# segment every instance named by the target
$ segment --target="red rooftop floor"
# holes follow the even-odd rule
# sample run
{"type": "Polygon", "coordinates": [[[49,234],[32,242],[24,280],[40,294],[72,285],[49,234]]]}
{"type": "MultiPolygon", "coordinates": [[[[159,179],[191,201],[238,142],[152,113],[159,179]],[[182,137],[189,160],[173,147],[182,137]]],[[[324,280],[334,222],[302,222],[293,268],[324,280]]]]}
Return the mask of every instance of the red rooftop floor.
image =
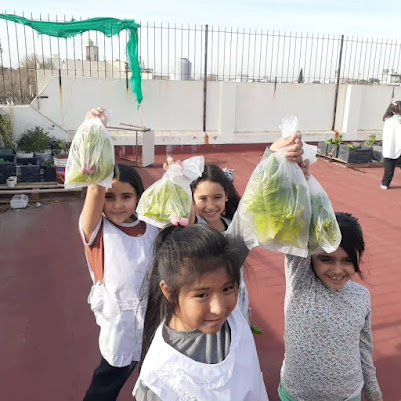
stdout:
{"type": "MultiPolygon", "coordinates": [[[[19,211],[8,211],[0,215],[0,401],[81,401],[100,357],[97,343],[98,329],[86,300],[91,284],[77,227],[78,218],[83,203],[82,199],[51,203],[19,211]]],[[[320,160],[312,168],[312,172],[329,193],[335,210],[351,212],[360,219],[364,231],[367,249],[364,258],[365,284],[372,294],[374,353],[378,376],[386,401],[401,401],[401,171],[397,170],[390,190],[380,190],[382,168],[347,169],[340,165],[320,160]]],[[[255,338],[270,400],[278,400],[276,389],[279,381],[279,372],[283,356],[283,302],[285,287],[283,271],[283,255],[255,249],[248,258],[251,270],[247,278],[253,312],[252,321],[261,327],[263,334],[255,338]]],[[[264,149],[261,145],[213,149],[214,153],[205,153],[206,161],[235,169],[235,185],[241,194],[264,149]]],[[[156,163],[151,167],[138,169],[147,187],[161,176],[165,152],[156,156],[156,163]]],[[[119,397],[120,401],[132,400],[131,392],[135,381],[134,375],[127,383],[119,397]]],[[[192,155],[191,150],[200,153],[203,149],[193,147],[172,156],[183,159],[192,155]]]]}

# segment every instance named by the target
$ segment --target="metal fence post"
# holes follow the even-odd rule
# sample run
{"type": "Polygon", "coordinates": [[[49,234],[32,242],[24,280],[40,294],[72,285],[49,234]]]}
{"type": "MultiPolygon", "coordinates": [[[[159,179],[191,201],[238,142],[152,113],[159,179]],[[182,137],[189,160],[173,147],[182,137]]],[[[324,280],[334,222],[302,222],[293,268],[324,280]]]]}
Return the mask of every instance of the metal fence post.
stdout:
{"type": "Polygon", "coordinates": [[[342,57],[343,49],[344,35],[341,35],[340,49],[339,54],[339,58],[337,74],[337,79],[335,92],[334,107],[333,113],[332,130],[334,130],[335,126],[336,114],[337,110],[338,96],[341,69],[342,57]]]}
{"type": "Polygon", "coordinates": [[[205,28],[205,53],[204,58],[205,56],[204,65],[204,74],[203,95],[203,130],[205,134],[206,132],[206,115],[207,95],[207,66],[208,46],[208,26],[206,23],[205,28]]]}

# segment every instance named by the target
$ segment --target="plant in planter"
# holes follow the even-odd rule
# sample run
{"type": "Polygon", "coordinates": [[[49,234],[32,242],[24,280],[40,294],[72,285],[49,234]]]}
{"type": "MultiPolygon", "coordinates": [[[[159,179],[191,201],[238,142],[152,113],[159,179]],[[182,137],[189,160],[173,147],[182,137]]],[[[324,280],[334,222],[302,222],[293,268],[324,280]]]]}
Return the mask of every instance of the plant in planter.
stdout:
{"type": "Polygon", "coordinates": [[[52,138],[48,136],[48,132],[45,132],[43,128],[37,126],[33,129],[29,129],[24,132],[18,140],[17,143],[18,157],[25,157],[32,157],[34,152],[37,153],[42,153],[47,151],[48,155],[47,157],[51,156],[50,152],[51,142],[52,138]],[[31,156],[26,156],[29,154],[31,156]]]}
{"type": "Polygon", "coordinates": [[[58,148],[54,154],[54,163],[56,166],[56,171],[57,183],[62,186],[64,185],[65,177],[65,168],[67,163],[68,155],[71,144],[70,142],[64,141],[59,141],[58,144],[58,148]]]}
{"type": "Polygon", "coordinates": [[[338,154],[338,150],[339,146],[342,142],[342,135],[338,135],[333,138],[328,139],[330,140],[322,141],[318,142],[317,149],[318,153],[324,155],[326,155],[330,157],[334,157],[336,158],[338,154]]]}
{"type": "Polygon", "coordinates": [[[13,138],[13,129],[11,117],[7,114],[0,112],[0,137],[2,144],[3,147],[11,151],[11,153],[14,153],[16,146],[16,145],[13,138]]]}
{"type": "Polygon", "coordinates": [[[16,168],[15,157],[13,154],[14,158],[14,161],[8,161],[3,158],[0,158],[0,184],[5,184],[7,179],[11,176],[15,176],[16,174],[16,168]]]}
{"type": "Polygon", "coordinates": [[[373,156],[373,152],[372,147],[366,146],[362,144],[353,144],[351,143],[346,145],[340,145],[338,156],[339,159],[347,163],[368,163],[372,160],[373,156]]]}
{"type": "Polygon", "coordinates": [[[337,158],[338,156],[339,147],[342,143],[342,135],[339,135],[326,141],[327,145],[326,155],[330,157],[337,158]]]}
{"type": "Polygon", "coordinates": [[[43,175],[44,181],[49,182],[54,182],[57,180],[56,175],[56,167],[54,163],[54,159],[51,157],[52,158],[45,159],[42,163],[43,171],[43,175]]]}
{"type": "Polygon", "coordinates": [[[374,160],[381,162],[383,161],[382,148],[381,142],[376,139],[376,134],[375,136],[374,134],[369,136],[368,140],[364,141],[364,145],[368,147],[370,146],[372,147],[373,157],[374,160]]]}

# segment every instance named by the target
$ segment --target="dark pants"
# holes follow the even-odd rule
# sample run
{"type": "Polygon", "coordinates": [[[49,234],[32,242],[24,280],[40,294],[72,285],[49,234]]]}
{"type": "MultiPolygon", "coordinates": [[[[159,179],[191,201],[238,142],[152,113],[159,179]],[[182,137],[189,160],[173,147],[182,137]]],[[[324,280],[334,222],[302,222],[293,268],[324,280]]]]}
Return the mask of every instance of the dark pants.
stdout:
{"type": "Polygon", "coordinates": [[[392,180],[394,173],[395,167],[400,167],[401,169],[401,156],[397,159],[383,158],[384,168],[384,174],[382,180],[382,185],[383,185],[388,187],[390,184],[392,180]]]}
{"type": "Polygon", "coordinates": [[[124,384],[131,374],[137,363],[137,361],[133,361],[129,366],[119,368],[111,366],[102,356],[100,364],[95,370],[93,376],[89,389],[87,391],[83,401],[115,401],[117,398],[120,391],[124,384]]]}

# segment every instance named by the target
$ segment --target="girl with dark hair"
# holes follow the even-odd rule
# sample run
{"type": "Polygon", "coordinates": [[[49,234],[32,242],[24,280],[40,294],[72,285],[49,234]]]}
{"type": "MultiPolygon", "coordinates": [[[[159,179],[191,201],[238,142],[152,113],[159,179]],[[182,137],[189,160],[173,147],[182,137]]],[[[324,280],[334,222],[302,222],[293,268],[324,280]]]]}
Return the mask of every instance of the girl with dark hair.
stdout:
{"type": "MultiPolygon", "coordinates": [[[[89,270],[93,283],[88,301],[100,327],[99,346],[102,357],[100,364],[94,372],[92,381],[84,399],[86,401],[111,401],[116,399],[122,387],[135,367],[141,355],[142,326],[146,305],[140,298],[140,289],[150,264],[149,257],[158,229],[136,219],[135,212],[138,201],[144,190],[141,178],[133,167],[116,163],[111,189],[93,184],[88,187],[85,201],[79,222],[79,227],[85,249],[89,270]]],[[[103,116],[102,108],[88,113],[88,118],[103,116]]],[[[102,118],[104,125],[106,120],[102,118]]]]}
{"type": "Polygon", "coordinates": [[[244,256],[235,238],[227,238],[208,225],[200,224],[187,227],[169,226],[162,230],[155,241],[154,256],[147,289],[148,305],[145,319],[142,358],[143,362],[138,380],[133,391],[137,401],[171,401],[175,400],[222,401],[268,400],[260,368],[253,336],[246,321],[237,306],[237,295],[240,278],[240,271],[244,256]]]}
{"type": "Polygon", "coordinates": [[[367,401],[382,401],[382,394],[377,380],[373,357],[373,348],[371,328],[371,302],[368,288],[351,281],[356,272],[361,277],[360,263],[365,247],[361,226],[356,218],[346,213],[335,213],[342,236],[342,240],[337,250],[331,253],[320,253],[308,258],[286,255],[285,269],[286,281],[285,310],[285,357],[281,370],[281,382],[279,388],[279,396],[282,401],[320,400],[331,401],[345,400],[350,401],[360,401],[362,389],[367,401]]]}
{"type": "Polygon", "coordinates": [[[393,178],[395,167],[401,167],[401,101],[397,101],[390,104],[383,117],[384,125],[383,129],[382,142],[383,152],[384,174],[382,179],[381,188],[384,189],[388,189],[393,178]]]}
{"type": "Polygon", "coordinates": [[[202,176],[192,182],[191,187],[192,191],[197,222],[207,224],[221,232],[226,231],[238,207],[240,196],[236,190],[232,181],[220,167],[214,164],[206,164],[202,176]]]}

